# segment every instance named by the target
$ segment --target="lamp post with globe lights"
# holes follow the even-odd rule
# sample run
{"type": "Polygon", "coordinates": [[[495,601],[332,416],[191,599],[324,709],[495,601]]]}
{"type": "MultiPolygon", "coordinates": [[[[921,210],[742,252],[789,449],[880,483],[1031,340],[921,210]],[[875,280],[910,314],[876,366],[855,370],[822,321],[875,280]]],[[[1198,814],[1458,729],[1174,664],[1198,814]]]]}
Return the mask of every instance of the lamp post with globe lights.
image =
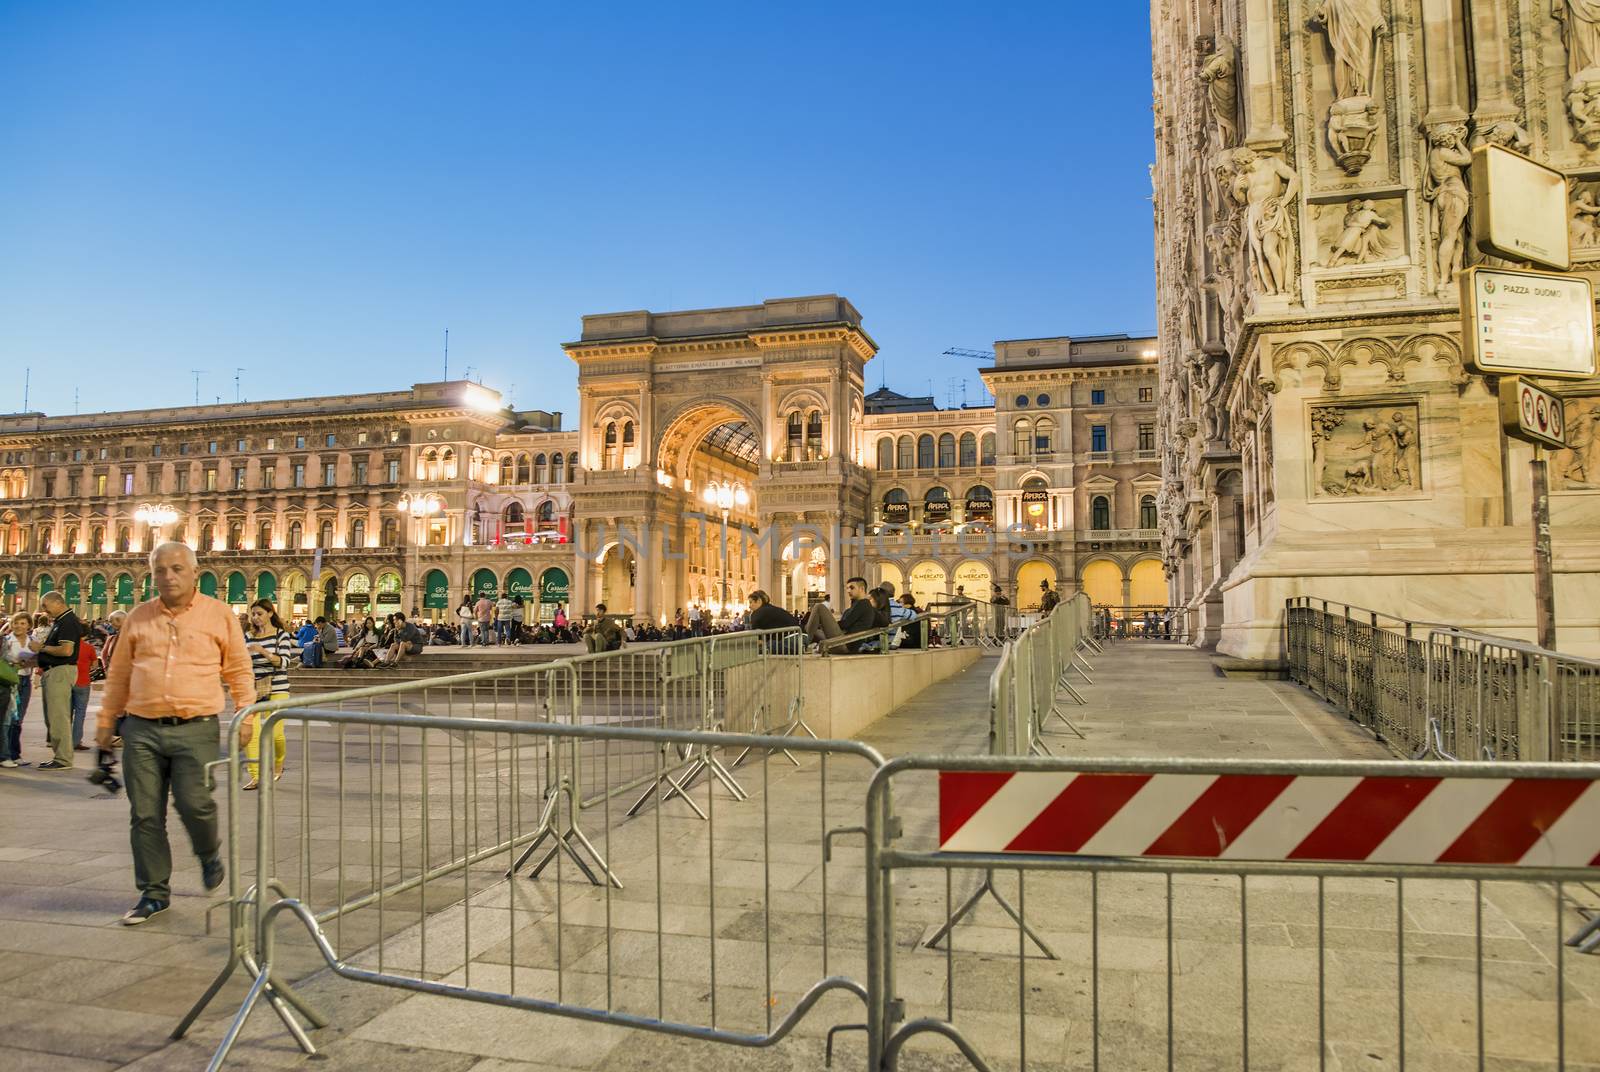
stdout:
{"type": "Polygon", "coordinates": [[[727,533],[730,510],[736,506],[742,509],[750,503],[750,495],[742,484],[719,481],[712,481],[705,486],[702,495],[703,501],[710,507],[720,511],[721,521],[722,592],[720,612],[726,616],[729,608],[729,555],[727,533]]]}
{"type": "Polygon", "coordinates": [[[420,547],[424,540],[418,538],[419,527],[427,518],[438,515],[444,509],[441,501],[436,496],[403,493],[396,504],[399,511],[410,518],[408,544],[408,573],[413,594],[411,615],[416,616],[427,593],[419,592],[423,583],[420,573],[420,547]]]}

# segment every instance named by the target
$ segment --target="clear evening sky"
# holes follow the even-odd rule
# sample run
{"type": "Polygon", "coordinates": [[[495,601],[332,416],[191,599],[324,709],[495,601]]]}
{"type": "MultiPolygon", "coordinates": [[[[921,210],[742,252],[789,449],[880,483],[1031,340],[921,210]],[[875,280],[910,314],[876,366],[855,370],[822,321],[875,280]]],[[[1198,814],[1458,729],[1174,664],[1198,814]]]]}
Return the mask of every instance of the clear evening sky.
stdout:
{"type": "Polygon", "coordinates": [[[748,304],[770,297],[837,292],[852,299],[881,348],[867,382],[946,399],[951,376],[977,384],[976,363],[938,357],[949,346],[984,348],[1001,338],[1149,330],[1153,325],[1148,8],[1144,3],[511,3],[0,3],[0,412],[22,409],[23,368],[32,368],[30,408],[56,414],[84,411],[190,404],[198,368],[202,400],[233,400],[236,367],[245,400],[399,388],[442,376],[443,331],[451,330],[450,371],[514,393],[517,405],[576,412],[575,370],[558,345],[577,337],[583,313],[748,304]]]}

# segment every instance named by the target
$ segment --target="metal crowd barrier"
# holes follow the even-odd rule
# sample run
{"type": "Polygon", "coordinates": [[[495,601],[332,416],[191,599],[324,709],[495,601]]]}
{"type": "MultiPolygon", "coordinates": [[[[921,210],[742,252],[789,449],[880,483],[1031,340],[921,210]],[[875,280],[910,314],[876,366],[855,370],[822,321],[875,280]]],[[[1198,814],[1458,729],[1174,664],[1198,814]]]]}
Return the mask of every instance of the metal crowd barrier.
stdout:
{"type": "Polygon", "coordinates": [[[1593,1059],[1587,965],[1563,954],[1562,885],[1595,877],[1591,858],[1600,848],[1600,764],[1520,765],[1509,789],[1505,766],[1488,764],[1076,760],[994,756],[894,759],[877,773],[867,794],[868,1069],[893,1072],[909,1050],[905,1067],[948,1067],[952,1047],[975,1069],[1330,1068],[1358,1059],[1380,1065],[1499,1067],[1509,1057],[1556,1069],[1593,1059]],[[954,912],[962,875],[1002,879],[1017,908],[956,932],[937,954],[898,936],[937,926],[954,912]],[[1514,810],[1495,807],[1501,791],[1516,798],[1514,810]],[[1504,937],[1506,917],[1517,919],[1515,941],[1504,937]],[[1528,958],[1506,949],[1528,942],[1528,958]]]}
{"type": "Polygon", "coordinates": [[[1191,613],[1187,607],[1152,604],[1129,605],[1095,604],[1093,634],[1101,640],[1121,640],[1126,639],[1171,641],[1188,644],[1192,641],[1190,626],[1191,613]]]}
{"type": "Polygon", "coordinates": [[[290,698],[258,704],[235,715],[229,729],[228,754],[212,770],[227,769],[229,961],[173,1035],[180,1038],[236,969],[245,968],[302,1045],[306,1036],[284,1004],[292,1005],[317,1027],[326,1023],[266,968],[259,941],[260,899],[270,895],[316,906],[311,919],[334,927],[333,947],[344,948],[345,918],[360,912],[359,944],[382,938],[427,909],[427,889],[454,875],[469,883],[472,872],[510,852],[498,868],[516,872],[543,849],[532,875],[564,860],[592,884],[621,889],[621,881],[579,821],[584,811],[601,810],[604,833],[610,832],[613,798],[646,789],[631,815],[652,795],[683,799],[690,813],[709,823],[711,811],[689,795],[697,779],[707,774],[737,800],[747,798],[722,756],[785,755],[794,767],[815,736],[804,722],[800,664],[803,638],[791,629],[727,634],[507,668],[321,694],[311,701],[319,714],[274,718],[283,711],[305,711],[308,702],[290,698]],[[295,757],[275,795],[264,769],[255,801],[265,865],[247,873],[239,731],[244,722],[254,722],[265,764],[270,762],[273,726],[284,725],[295,757]],[[479,794],[480,783],[506,781],[505,749],[471,750],[457,734],[429,732],[459,725],[508,726],[533,726],[538,740],[520,743],[509,777],[525,788],[512,815],[499,794],[479,794]],[[334,741],[312,733],[319,722],[338,723],[334,741]],[[343,836],[347,820],[366,823],[361,836],[343,836]],[[417,728],[417,749],[401,738],[399,726],[417,728]],[[332,815],[341,832],[331,839],[320,825],[332,815]]]}
{"type": "Polygon", "coordinates": [[[1317,694],[1404,754],[1450,759],[1572,761],[1600,759],[1600,660],[1578,658],[1510,639],[1463,630],[1445,624],[1407,621],[1373,611],[1304,596],[1287,601],[1283,656],[1293,680],[1317,694]]]}
{"type": "Polygon", "coordinates": [[[975,605],[969,604],[952,604],[948,611],[925,610],[910,618],[898,622],[825,639],[818,643],[822,653],[829,654],[867,642],[870,646],[849,654],[881,654],[904,650],[926,650],[935,646],[958,646],[975,642],[977,634],[974,627],[975,605]],[[923,641],[919,649],[904,649],[891,646],[899,634],[914,627],[923,629],[923,641]]]}

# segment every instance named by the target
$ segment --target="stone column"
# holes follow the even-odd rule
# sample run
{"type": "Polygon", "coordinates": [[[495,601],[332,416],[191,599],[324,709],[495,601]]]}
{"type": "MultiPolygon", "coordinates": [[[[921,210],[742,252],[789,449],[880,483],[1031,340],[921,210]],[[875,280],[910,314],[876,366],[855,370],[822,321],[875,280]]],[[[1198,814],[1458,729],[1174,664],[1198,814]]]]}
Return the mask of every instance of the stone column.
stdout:
{"type": "MultiPolygon", "coordinates": [[[[1471,7],[1471,54],[1477,98],[1474,118],[1480,122],[1489,118],[1516,116],[1517,110],[1510,84],[1511,58],[1507,29],[1509,22],[1505,6],[1507,0],[1473,0],[1471,7]]],[[[1425,47],[1432,49],[1432,42],[1427,42],[1425,47]]]]}
{"type": "Polygon", "coordinates": [[[1249,146],[1280,147],[1287,138],[1281,119],[1283,113],[1279,61],[1288,52],[1280,48],[1277,13],[1279,0],[1245,0],[1244,72],[1247,78],[1243,93],[1246,128],[1244,141],[1249,146]]]}
{"type": "Polygon", "coordinates": [[[1454,17],[1455,3],[1451,0],[1421,0],[1423,45],[1420,56],[1425,64],[1426,110],[1423,122],[1427,125],[1460,121],[1467,116],[1460,75],[1462,44],[1460,30],[1454,17]]]}

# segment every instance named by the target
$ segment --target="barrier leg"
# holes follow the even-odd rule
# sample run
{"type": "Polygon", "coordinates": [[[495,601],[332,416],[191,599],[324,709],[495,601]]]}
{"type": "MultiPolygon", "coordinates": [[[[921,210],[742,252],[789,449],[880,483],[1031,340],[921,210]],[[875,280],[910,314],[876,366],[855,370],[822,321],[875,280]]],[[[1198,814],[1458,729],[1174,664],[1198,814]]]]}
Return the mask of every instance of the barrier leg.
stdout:
{"type": "Polygon", "coordinates": [[[962,905],[953,913],[948,921],[924,944],[924,948],[938,948],[939,943],[948,938],[961,920],[974,911],[985,895],[991,896],[1019,926],[1019,927],[1048,959],[1060,959],[1044,940],[1038,935],[993,884],[993,870],[986,870],[984,879],[962,905]]]}

